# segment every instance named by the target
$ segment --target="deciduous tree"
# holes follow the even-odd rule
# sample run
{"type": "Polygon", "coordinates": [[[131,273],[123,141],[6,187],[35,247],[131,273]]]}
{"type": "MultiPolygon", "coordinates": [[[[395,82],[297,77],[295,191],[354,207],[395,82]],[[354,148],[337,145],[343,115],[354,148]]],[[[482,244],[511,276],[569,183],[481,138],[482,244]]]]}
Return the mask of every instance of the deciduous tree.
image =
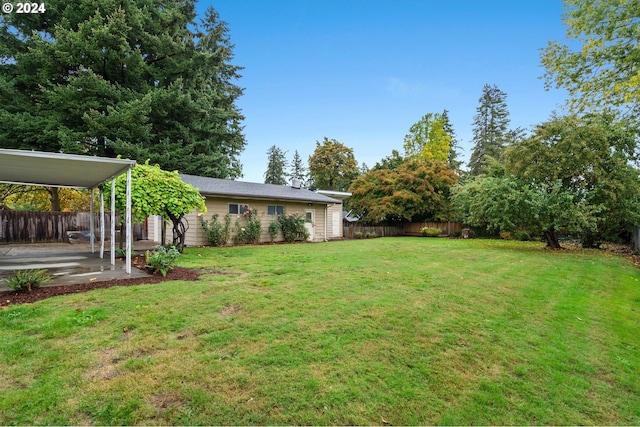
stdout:
{"type": "Polygon", "coordinates": [[[541,61],[546,70],[546,88],[560,87],[569,91],[571,108],[578,113],[604,109],[614,106],[626,109],[630,112],[629,117],[637,119],[640,109],[640,84],[638,42],[640,38],[640,3],[636,0],[564,0],[565,8],[564,21],[567,27],[567,36],[571,41],[571,45],[551,40],[541,56],[541,61]]]}
{"type": "MultiPolygon", "coordinates": [[[[196,188],[183,182],[177,171],[172,172],[164,171],[157,165],[151,165],[147,161],[144,165],[139,163],[132,169],[131,196],[133,221],[141,222],[151,215],[160,215],[172,222],[173,236],[173,243],[181,252],[184,246],[186,229],[182,221],[185,214],[197,209],[205,214],[206,210],[204,199],[196,188]]],[[[116,177],[116,208],[121,212],[125,212],[126,206],[126,173],[116,177]]],[[[111,182],[104,184],[105,198],[109,201],[111,190],[111,182]]],[[[195,223],[190,226],[197,226],[195,223]]]]}
{"type": "Polygon", "coordinates": [[[447,162],[451,148],[451,136],[447,134],[444,128],[445,124],[444,118],[439,114],[429,113],[424,115],[421,119],[410,127],[409,132],[404,139],[404,146],[406,157],[417,156],[427,160],[433,160],[447,162]]]}
{"type": "Polygon", "coordinates": [[[394,169],[382,168],[372,170],[356,179],[348,190],[353,194],[349,200],[349,207],[359,213],[366,222],[426,220],[446,220],[451,219],[452,211],[448,198],[450,188],[457,183],[457,177],[453,170],[445,162],[415,158],[410,158],[394,169]]]}
{"type": "Polygon", "coordinates": [[[336,140],[325,137],[322,144],[316,141],[316,148],[313,154],[309,159],[309,166],[310,174],[316,187],[321,189],[341,191],[346,191],[352,182],[359,174],[358,166],[353,153],[353,150],[336,140]]]}

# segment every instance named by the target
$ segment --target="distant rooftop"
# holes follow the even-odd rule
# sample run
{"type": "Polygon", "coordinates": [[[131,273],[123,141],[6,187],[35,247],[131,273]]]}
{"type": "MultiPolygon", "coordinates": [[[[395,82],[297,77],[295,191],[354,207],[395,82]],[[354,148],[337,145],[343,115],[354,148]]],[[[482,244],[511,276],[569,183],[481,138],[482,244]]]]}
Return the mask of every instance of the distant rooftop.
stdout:
{"type": "Polygon", "coordinates": [[[322,203],[326,204],[341,203],[341,201],[309,190],[304,188],[295,188],[290,186],[247,182],[197,176],[184,174],[179,174],[182,180],[198,189],[202,195],[214,196],[243,197],[257,199],[322,203]]]}

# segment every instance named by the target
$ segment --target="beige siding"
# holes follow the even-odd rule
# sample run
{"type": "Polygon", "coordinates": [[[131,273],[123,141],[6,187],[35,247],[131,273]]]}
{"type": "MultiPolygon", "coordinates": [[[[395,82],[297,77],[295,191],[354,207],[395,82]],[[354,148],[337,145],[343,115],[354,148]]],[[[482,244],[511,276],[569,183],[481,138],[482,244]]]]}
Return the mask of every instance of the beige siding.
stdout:
{"type": "MultiPolygon", "coordinates": [[[[186,236],[186,246],[204,246],[209,244],[205,236],[204,231],[201,226],[202,219],[211,220],[212,216],[217,213],[219,221],[224,221],[224,217],[228,212],[228,207],[229,203],[245,204],[257,210],[262,222],[262,232],[260,240],[261,243],[270,242],[270,237],[268,233],[268,227],[271,222],[276,219],[276,216],[267,215],[267,205],[280,205],[284,206],[286,214],[299,213],[304,216],[306,210],[313,210],[315,214],[313,241],[321,241],[325,240],[325,209],[327,205],[323,204],[314,203],[310,206],[306,203],[301,203],[282,201],[270,201],[250,199],[236,199],[213,197],[206,197],[206,202],[207,212],[203,214],[195,210],[186,216],[189,223],[189,229],[186,236]]],[[[232,215],[231,227],[233,228],[240,215],[232,215]]],[[[275,241],[282,241],[283,239],[281,232],[275,241]]],[[[330,237],[331,230],[327,227],[327,233],[330,237]]],[[[231,236],[235,235],[234,231],[231,236]]]]}

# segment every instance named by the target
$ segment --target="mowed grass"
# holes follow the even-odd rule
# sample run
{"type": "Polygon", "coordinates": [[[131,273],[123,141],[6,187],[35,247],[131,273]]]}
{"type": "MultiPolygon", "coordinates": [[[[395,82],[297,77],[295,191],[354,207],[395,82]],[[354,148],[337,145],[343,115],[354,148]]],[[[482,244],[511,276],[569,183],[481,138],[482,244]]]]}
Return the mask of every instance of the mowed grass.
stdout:
{"type": "Polygon", "coordinates": [[[640,425],[640,271],[627,260],[592,251],[546,251],[539,243],[413,238],[378,239],[310,244],[188,249],[179,263],[183,266],[210,269],[198,282],[175,282],[108,289],[61,297],[0,311],[0,424],[295,425],[475,424],[640,425]]]}

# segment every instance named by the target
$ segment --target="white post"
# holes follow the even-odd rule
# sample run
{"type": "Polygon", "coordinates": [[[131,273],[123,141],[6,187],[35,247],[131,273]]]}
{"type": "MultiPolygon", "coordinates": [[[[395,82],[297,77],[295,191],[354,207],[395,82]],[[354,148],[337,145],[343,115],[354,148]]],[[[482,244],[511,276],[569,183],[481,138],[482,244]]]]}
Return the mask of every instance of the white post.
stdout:
{"type": "Polygon", "coordinates": [[[111,250],[111,265],[115,265],[115,195],[116,183],[115,178],[112,180],[111,193],[111,240],[110,244],[111,250]]]}
{"type": "Polygon", "coordinates": [[[95,226],[94,221],[94,188],[91,188],[90,191],[90,225],[90,233],[89,238],[90,236],[91,254],[95,253],[94,237],[94,230],[95,226]]]}
{"type": "Polygon", "coordinates": [[[105,220],[104,201],[104,195],[102,189],[99,190],[100,198],[100,234],[101,238],[100,251],[100,258],[104,260],[104,248],[105,232],[105,228],[104,224],[105,220]]]}
{"type": "Polygon", "coordinates": [[[131,263],[132,241],[131,206],[131,167],[127,171],[126,194],[126,273],[131,274],[131,263]]]}

